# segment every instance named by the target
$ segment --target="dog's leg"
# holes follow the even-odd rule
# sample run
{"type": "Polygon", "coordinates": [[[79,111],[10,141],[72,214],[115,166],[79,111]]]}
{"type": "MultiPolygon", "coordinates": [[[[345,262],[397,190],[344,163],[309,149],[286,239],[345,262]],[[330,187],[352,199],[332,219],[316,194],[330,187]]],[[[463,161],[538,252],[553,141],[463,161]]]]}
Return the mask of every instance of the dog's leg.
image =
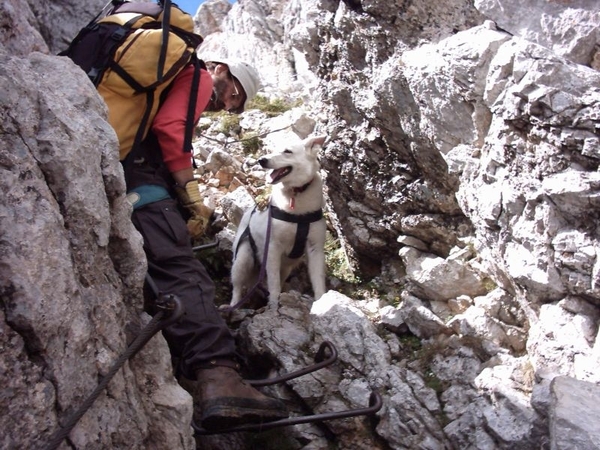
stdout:
{"type": "Polygon", "coordinates": [[[286,256],[282,257],[281,266],[280,276],[281,284],[281,289],[282,291],[286,288],[285,284],[293,270],[305,259],[299,258],[291,259],[286,256]]]}
{"type": "Polygon", "coordinates": [[[251,287],[250,284],[255,276],[256,271],[254,267],[254,256],[250,245],[247,241],[240,244],[234,261],[231,269],[232,295],[230,306],[234,306],[241,301],[244,287],[251,287]]]}
{"type": "Polygon", "coordinates": [[[326,287],[326,272],[325,257],[322,245],[309,245],[307,249],[307,263],[309,275],[314,294],[314,299],[317,300],[325,293],[326,287]]]}
{"type": "Polygon", "coordinates": [[[272,243],[269,246],[269,252],[266,264],[267,283],[269,294],[269,303],[273,305],[277,304],[282,287],[282,281],[280,276],[281,272],[281,249],[272,243]]]}
{"type": "Polygon", "coordinates": [[[288,258],[283,258],[286,260],[282,262],[281,267],[280,277],[282,290],[285,284],[292,271],[298,264],[295,260],[293,261],[288,258]]]}

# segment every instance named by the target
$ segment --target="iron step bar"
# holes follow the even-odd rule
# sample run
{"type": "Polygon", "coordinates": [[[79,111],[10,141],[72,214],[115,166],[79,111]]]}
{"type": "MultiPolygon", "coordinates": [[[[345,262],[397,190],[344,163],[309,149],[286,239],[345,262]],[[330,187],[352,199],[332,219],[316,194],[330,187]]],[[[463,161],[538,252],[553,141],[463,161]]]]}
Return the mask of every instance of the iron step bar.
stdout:
{"type": "MultiPolygon", "coordinates": [[[[251,431],[249,432],[259,432],[279,427],[308,423],[347,418],[364,415],[372,415],[379,411],[383,404],[381,397],[376,391],[372,391],[369,398],[369,406],[365,408],[360,408],[356,409],[302,416],[292,417],[275,421],[253,424],[242,425],[229,428],[213,430],[207,430],[199,426],[192,421],[195,436],[251,431]]],[[[276,377],[258,380],[247,380],[245,381],[255,387],[267,386],[284,382],[311,373],[328,366],[337,360],[338,354],[337,350],[331,342],[324,341],[320,346],[318,351],[314,358],[315,364],[293,372],[276,377]],[[325,356],[328,351],[329,356],[325,356]]]]}

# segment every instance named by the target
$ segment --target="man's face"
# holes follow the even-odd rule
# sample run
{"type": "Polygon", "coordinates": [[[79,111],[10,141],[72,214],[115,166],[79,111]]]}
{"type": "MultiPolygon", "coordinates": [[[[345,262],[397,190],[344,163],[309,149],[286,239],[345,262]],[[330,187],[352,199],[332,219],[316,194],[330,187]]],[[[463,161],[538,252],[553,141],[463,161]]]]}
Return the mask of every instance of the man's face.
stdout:
{"type": "Polygon", "coordinates": [[[242,112],[239,111],[244,103],[245,97],[244,91],[238,80],[231,75],[226,65],[218,64],[211,73],[213,81],[213,89],[216,97],[206,110],[215,111],[225,110],[231,112],[242,112]]]}

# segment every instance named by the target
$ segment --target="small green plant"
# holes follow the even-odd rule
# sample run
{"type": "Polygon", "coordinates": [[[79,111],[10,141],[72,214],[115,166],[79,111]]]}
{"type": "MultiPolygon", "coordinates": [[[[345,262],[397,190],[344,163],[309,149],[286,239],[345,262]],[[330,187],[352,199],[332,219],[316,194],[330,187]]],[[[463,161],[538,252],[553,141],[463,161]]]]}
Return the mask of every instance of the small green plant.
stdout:
{"type": "Polygon", "coordinates": [[[398,295],[396,295],[389,299],[390,304],[395,307],[399,307],[402,301],[401,297],[398,295]]]}
{"type": "Polygon", "coordinates": [[[195,131],[196,135],[200,135],[211,127],[211,123],[205,122],[203,123],[198,123],[196,126],[195,131]]]}
{"type": "Polygon", "coordinates": [[[399,341],[401,345],[402,349],[406,353],[410,360],[414,360],[418,358],[420,350],[421,350],[422,346],[421,340],[416,336],[411,334],[407,334],[399,337],[399,341]]]}
{"type": "Polygon", "coordinates": [[[271,100],[266,97],[258,95],[248,103],[246,109],[257,109],[263,112],[270,117],[274,117],[280,115],[289,110],[301,104],[301,101],[294,102],[283,99],[273,99],[271,100]]]}
{"type": "Polygon", "coordinates": [[[425,371],[423,376],[424,382],[426,386],[432,389],[439,395],[447,388],[447,385],[441,380],[429,369],[425,371]]]}
{"type": "Polygon", "coordinates": [[[326,264],[329,275],[337,278],[343,281],[355,284],[361,281],[355,276],[344,250],[341,246],[339,241],[328,231],[326,235],[325,250],[326,260],[326,264]]]}
{"type": "Polygon", "coordinates": [[[257,154],[260,148],[262,143],[257,133],[255,132],[249,132],[244,134],[241,138],[241,142],[244,152],[244,154],[248,156],[257,154]]]}
{"type": "Polygon", "coordinates": [[[417,353],[417,358],[420,362],[423,368],[429,368],[431,365],[433,360],[437,355],[442,354],[445,349],[445,345],[441,342],[435,341],[427,341],[424,346],[423,344],[417,353]]]}
{"type": "Polygon", "coordinates": [[[491,279],[486,277],[486,278],[483,279],[482,282],[484,288],[488,293],[493,291],[494,290],[498,287],[496,283],[491,279]]]}
{"type": "Polygon", "coordinates": [[[227,135],[229,135],[233,133],[237,134],[240,129],[239,119],[239,115],[235,114],[226,114],[221,118],[221,122],[219,131],[227,135]]]}

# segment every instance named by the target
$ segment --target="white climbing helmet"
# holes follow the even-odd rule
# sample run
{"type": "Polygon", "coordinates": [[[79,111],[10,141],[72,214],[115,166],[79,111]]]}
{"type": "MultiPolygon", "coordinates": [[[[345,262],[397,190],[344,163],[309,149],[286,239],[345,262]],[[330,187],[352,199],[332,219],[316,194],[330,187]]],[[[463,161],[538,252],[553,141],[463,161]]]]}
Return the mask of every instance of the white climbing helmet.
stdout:
{"type": "Polygon", "coordinates": [[[249,64],[238,59],[215,57],[205,58],[201,58],[204,60],[227,65],[232,76],[236,78],[240,83],[245,93],[246,97],[245,102],[234,112],[238,113],[243,112],[247,103],[255,97],[261,86],[260,79],[256,70],[249,64]]]}

